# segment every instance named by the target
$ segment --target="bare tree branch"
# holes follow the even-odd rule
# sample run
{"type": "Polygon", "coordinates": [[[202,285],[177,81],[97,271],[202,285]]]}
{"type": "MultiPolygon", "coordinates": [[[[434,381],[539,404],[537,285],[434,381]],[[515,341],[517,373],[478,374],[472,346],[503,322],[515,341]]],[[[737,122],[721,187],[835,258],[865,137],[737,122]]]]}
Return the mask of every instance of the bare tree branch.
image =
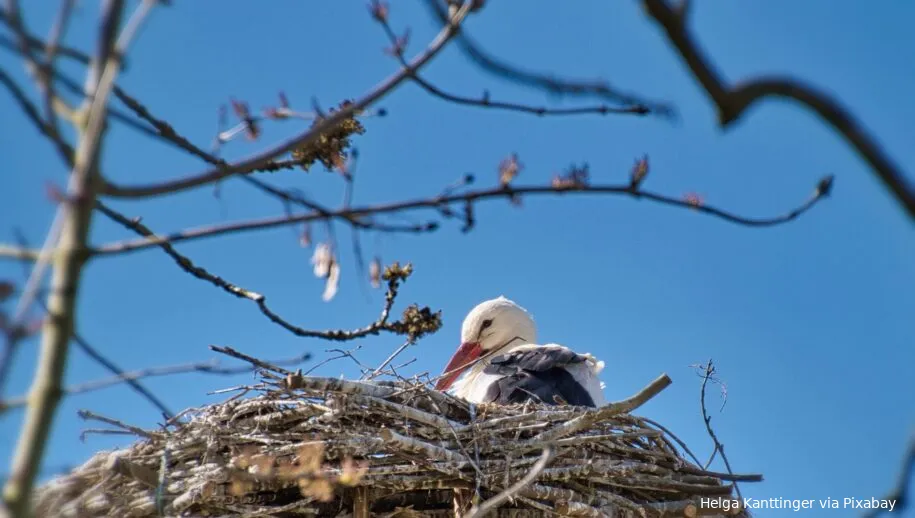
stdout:
{"type": "Polygon", "coordinates": [[[298,147],[310,144],[344,120],[367,108],[388,94],[409,77],[410,71],[418,70],[432,59],[452,38],[472,5],[473,0],[468,0],[460,10],[456,13],[424,52],[412,60],[408,69],[399,71],[383,81],[369,92],[361,99],[323,119],[307,131],[274,147],[227,167],[220,167],[195,175],[158,184],[142,186],[119,186],[110,182],[102,187],[101,193],[112,197],[133,198],[141,198],[174,193],[209,184],[230,176],[249,173],[266,164],[271,160],[298,147]]]}
{"type": "Polygon", "coordinates": [[[331,211],[327,215],[316,212],[295,216],[285,216],[193,228],[174,233],[137,240],[103,245],[95,248],[92,253],[96,255],[110,255],[139,250],[167,243],[175,243],[220,235],[322,220],[332,217],[342,217],[346,218],[393,213],[425,208],[439,208],[455,202],[474,202],[483,200],[557,194],[580,195],[610,194],[650,200],[666,205],[690,209],[718,217],[732,223],[752,227],[766,227],[786,223],[795,219],[810,209],[828,194],[828,190],[817,189],[803,204],[782,215],[768,218],[748,218],[704,204],[697,204],[690,200],[634,189],[628,183],[619,185],[555,186],[496,187],[488,189],[437,197],[331,211]]]}
{"type": "MultiPolygon", "coordinates": [[[[63,57],[69,58],[85,65],[89,64],[91,59],[88,55],[79,50],[58,44],[56,52],[63,57]]],[[[47,46],[45,42],[23,30],[27,44],[31,50],[42,52],[47,51],[47,46]]],[[[17,52],[21,52],[20,45],[4,35],[0,35],[0,46],[17,52]]],[[[12,26],[12,21],[5,11],[0,10],[0,22],[12,26]]],[[[122,68],[126,69],[126,65],[122,63],[122,68]]]]}
{"type": "MultiPolygon", "coordinates": [[[[607,80],[572,81],[548,74],[523,70],[488,54],[462,29],[455,40],[465,55],[483,70],[491,74],[516,83],[544,90],[551,93],[563,95],[594,97],[621,104],[634,109],[636,113],[653,113],[666,117],[674,117],[674,109],[670,105],[644,100],[635,95],[623,92],[615,88],[607,80]]],[[[426,0],[427,5],[439,21],[443,23],[447,20],[447,15],[437,0],[426,0]]]]}
{"type": "MultiPolygon", "coordinates": [[[[210,350],[241,360],[249,363],[254,367],[284,375],[291,375],[293,372],[283,368],[279,365],[299,362],[280,361],[282,362],[269,362],[255,358],[240,352],[230,347],[210,345],[210,350]]],[[[310,355],[305,356],[310,357],[310,355]]]]}
{"type": "MultiPolygon", "coordinates": [[[[119,367],[112,361],[106,357],[81,336],[78,332],[74,331],[73,340],[83,352],[95,361],[111,372],[117,377],[122,378],[126,385],[157,408],[166,418],[171,418],[174,414],[163,401],[150,390],[137,380],[138,377],[132,376],[119,367]]],[[[66,394],[73,393],[72,389],[65,389],[66,394]]]]}
{"type": "MultiPolygon", "coordinates": [[[[610,106],[606,104],[571,108],[553,108],[530,106],[518,103],[492,101],[487,90],[480,99],[452,94],[445,91],[421,77],[417,71],[410,74],[410,79],[428,93],[445,101],[461,105],[481,107],[526,113],[541,116],[565,116],[590,114],[603,115],[614,114],[645,115],[650,113],[649,109],[643,105],[621,106],[610,106]]],[[[387,14],[373,16],[379,22],[392,45],[392,53],[406,70],[409,66],[404,57],[400,39],[391,27],[387,14]]]]}
{"type": "MultiPolygon", "coordinates": [[[[378,334],[383,331],[400,332],[401,328],[395,323],[387,322],[400,284],[409,274],[402,276],[393,275],[389,277],[385,304],[378,320],[364,327],[353,330],[329,330],[321,331],[309,330],[293,325],[273,311],[266,303],[266,298],[263,294],[246,289],[225,280],[196,265],[188,258],[178,253],[169,242],[163,241],[156,244],[161,248],[185,271],[198,278],[207,281],[233,296],[253,301],[268,319],[300,337],[311,337],[342,341],[378,334]]],[[[148,238],[154,238],[155,234],[137,219],[131,219],[111,209],[101,202],[97,201],[96,208],[112,220],[148,238]]]]}
{"type": "Polygon", "coordinates": [[[662,28],[672,46],[676,48],[685,63],[716,105],[720,124],[725,130],[741,118],[749,107],[766,97],[779,97],[793,100],[816,113],[825,122],[836,130],[857,152],[889,190],[911,218],[915,219],[915,188],[897,164],[883,151],[881,147],[848,110],[825,94],[792,78],[784,77],[763,77],[743,81],[731,87],[727,85],[720,73],[705,55],[686,26],[687,17],[671,6],[668,0],[643,0],[644,7],[648,13],[662,28]]]}
{"type": "MultiPolygon", "coordinates": [[[[154,136],[212,165],[223,167],[229,167],[229,163],[215,155],[206,151],[195,145],[179,133],[167,122],[154,116],[149,109],[132,96],[117,88],[115,95],[140,118],[150,123],[155,130],[154,136]]],[[[331,216],[330,211],[318,203],[284,190],[276,188],[256,178],[248,176],[240,176],[242,180],[284,202],[291,203],[331,216]]],[[[368,230],[376,230],[386,232],[396,232],[419,233],[432,231],[436,228],[427,225],[410,225],[406,226],[384,225],[352,218],[341,218],[353,227],[368,230]]],[[[273,171],[286,168],[292,169],[301,165],[301,160],[289,160],[285,161],[273,161],[258,170],[273,171]]]]}

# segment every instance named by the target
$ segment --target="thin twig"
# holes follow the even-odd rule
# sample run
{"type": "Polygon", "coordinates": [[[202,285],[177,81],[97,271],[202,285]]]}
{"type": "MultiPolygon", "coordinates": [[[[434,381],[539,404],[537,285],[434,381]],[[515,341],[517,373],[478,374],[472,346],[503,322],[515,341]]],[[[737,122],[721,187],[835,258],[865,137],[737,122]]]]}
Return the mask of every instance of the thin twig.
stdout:
{"type": "MultiPolygon", "coordinates": [[[[607,80],[579,81],[572,81],[543,73],[526,71],[490,55],[468,35],[466,30],[462,29],[456,40],[456,44],[469,58],[483,70],[504,79],[527,86],[541,89],[553,94],[594,97],[621,104],[625,106],[638,108],[644,113],[653,113],[669,118],[674,116],[674,110],[670,105],[644,100],[635,95],[623,92],[615,88],[607,80]]],[[[427,0],[426,4],[441,23],[447,20],[447,14],[437,0],[427,0]]]]}
{"type": "MultiPolygon", "coordinates": [[[[92,345],[78,332],[74,330],[73,337],[73,343],[88,356],[110,372],[116,376],[124,374],[124,371],[92,345]]],[[[138,381],[133,379],[125,380],[127,385],[147,400],[169,419],[173,414],[163,402],[142,384],[138,381]]],[[[23,247],[27,246],[28,244],[23,235],[18,236],[19,245],[23,247]]],[[[48,313],[46,304],[39,297],[38,302],[46,315],[48,313]]],[[[4,379],[3,370],[4,363],[0,359],[0,380],[4,379]]],[[[24,273],[27,278],[30,274],[30,269],[26,267],[24,273]]],[[[3,351],[4,359],[7,351],[3,351]]]]}
{"type": "Polygon", "coordinates": [[[373,379],[382,373],[384,369],[406,349],[415,343],[413,340],[409,339],[396,349],[396,350],[368,375],[363,377],[362,379],[370,380],[373,379]]]}
{"type": "MultiPolygon", "coordinates": [[[[157,408],[167,419],[172,417],[174,414],[163,401],[137,380],[138,376],[134,376],[129,373],[124,371],[113,362],[103,355],[79,334],[78,332],[74,332],[73,337],[74,342],[87,355],[108,370],[114,374],[116,378],[121,378],[130,387],[157,408]]],[[[72,388],[65,391],[69,393],[75,392],[72,388]]]]}
{"type": "MultiPolygon", "coordinates": [[[[717,452],[721,457],[730,476],[734,474],[724,450],[724,445],[720,442],[711,425],[711,418],[707,412],[705,400],[706,391],[706,387],[709,381],[718,382],[715,376],[716,370],[711,358],[705,365],[701,366],[702,372],[700,375],[703,379],[700,391],[700,405],[702,415],[707,432],[713,441],[714,447],[713,454],[704,468],[707,470],[717,452]]],[[[733,485],[737,493],[738,497],[743,499],[738,485],[735,480],[733,485]]]]}
{"type": "Polygon", "coordinates": [[[79,410],[77,413],[80,418],[86,420],[92,420],[102,422],[122,429],[123,430],[148,439],[151,439],[156,435],[152,432],[147,431],[135,426],[127,424],[121,421],[86,410],[79,410]]]}
{"type": "MultiPolygon", "coordinates": [[[[245,361],[258,368],[284,375],[288,375],[293,374],[292,371],[287,370],[272,362],[267,362],[250,356],[240,352],[231,347],[210,345],[210,350],[245,361]]],[[[310,358],[310,354],[306,353],[303,357],[306,359],[310,358]]]]}
{"type": "MultiPolygon", "coordinates": [[[[168,366],[145,368],[134,371],[124,372],[118,375],[107,378],[82,383],[65,388],[64,392],[68,395],[80,394],[99,390],[123,383],[128,383],[144,378],[190,373],[199,373],[219,375],[234,375],[255,371],[258,367],[276,371],[280,369],[285,373],[289,372],[278,365],[293,365],[308,361],[312,356],[307,352],[296,357],[267,363],[261,360],[255,360],[249,357],[236,356],[243,360],[251,362],[256,361],[261,363],[251,363],[255,366],[222,367],[218,361],[214,360],[168,366]]],[[[28,396],[20,396],[4,401],[0,401],[0,414],[7,410],[24,406],[28,403],[28,396]]],[[[226,351],[240,354],[230,348],[219,348],[211,345],[211,350],[235,356],[226,351]]],[[[172,414],[166,410],[167,418],[171,418],[172,414]]]]}
{"type": "Polygon", "coordinates": [[[692,452],[684,441],[674,434],[667,428],[655,421],[648,418],[642,417],[642,420],[663,432],[677,443],[690,458],[695,462],[698,467],[702,464],[699,460],[692,452]]]}
{"type": "MultiPolygon", "coordinates": [[[[631,106],[610,106],[605,104],[571,108],[552,108],[532,106],[519,103],[492,101],[487,90],[480,99],[448,93],[414,72],[410,79],[428,93],[445,101],[461,105],[504,110],[531,114],[541,116],[567,116],[593,114],[600,115],[617,114],[644,115],[650,113],[648,109],[641,105],[631,106]]],[[[375,18],[382,26],[393,48],[401,51],[395,52],[394,55],[403,66],[408,66],[399,44],[399,39],[386,17],[375,18]]]]}

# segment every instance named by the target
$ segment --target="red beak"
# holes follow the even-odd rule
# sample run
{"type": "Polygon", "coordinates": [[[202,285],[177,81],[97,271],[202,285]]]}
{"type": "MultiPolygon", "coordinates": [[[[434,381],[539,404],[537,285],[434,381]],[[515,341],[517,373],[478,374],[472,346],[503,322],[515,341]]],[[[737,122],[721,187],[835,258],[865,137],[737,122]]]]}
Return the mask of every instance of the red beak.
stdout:
{"type": "Polygon", "coordinates": [[[476,360],[482,355],[482,349],[479,342],[468,342],[460,345],[446,366],[441,377],[435,386],[435,390],[444,391],[451,387],[455,380],[476,360]]]}

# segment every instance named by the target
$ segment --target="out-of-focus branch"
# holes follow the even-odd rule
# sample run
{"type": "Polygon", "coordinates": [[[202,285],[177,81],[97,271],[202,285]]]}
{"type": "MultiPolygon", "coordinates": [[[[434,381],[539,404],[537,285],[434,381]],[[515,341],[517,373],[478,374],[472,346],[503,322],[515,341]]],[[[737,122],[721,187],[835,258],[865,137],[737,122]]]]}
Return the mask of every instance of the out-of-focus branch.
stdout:
{"type": "MultiPolygon", "coordinates": [[[[150,390],[138,381],[138,377],[132,376],[124,371],[94,347],[77,332],[73,332],[73,342],[87,355],[106,369],[113,373],[115,377],[120,377],[131,389],[149,402],[159,410],[167,419],[174,415],[174,414],[163,401],[150,390]]],[[[65,393],[74,393],[69,389],[65,389],[65,393]]],[[[0,407],[4,406],[0,403],[0,407]]]]}
{"type": "Polygon", "coordinates": [[[27,70],[34,71],[37,67],[37,60],[32,51],[27,32],[22,18],[19,0],[5,0],[5,10],[3,13],[2,21],[9,26],[16,38],[16,44],[21,54],[25,60],[27,70]]]}
{"type": "Polygon", "coordinates": [[[40,64],[36,71],[37,79],[44,96],[44,104],[48,124],[58,132],[57,110],[63,111],[71,115],[71,109],[64,101],[57,96],[54,84],[54,77],[56,68],[55,63],[62,40],[67,30],[74,8],[75,0],[61,0],[61,5],[51,30],[45,49],[44,62],[40,64]]]}
{"type": "Polygon", "coordinates": [[[141,186],[120,186],[109,182],[102,186],[101,193],[112,197],[133,198],[142,198],[174,193],[209,184],[230,176],[250,173],[258,168],[267,164],[273,159],[296,148],[308,145],[319,139],[321,135],[381,99],[410,77],[410,73],[419,69],[430,61],[453,37],[473,4],[473,0],[468,0],[455,14],[425,50],[410,62],[408,69],[402,69],[380,83],[360,99],[348,106],[336,111],[313,126],[309,130],[265,151],[226,167],[220,167],[195,175],[157,184],[141,186]]]}
{"type": "Polygon", "coordinates": [[[834,128],[857,152],[889,190],[911,218],[915,219],[915,187],[899,167],[847,109],[824,93],[794,79],[786,77],[762,77],[743,81],[733,86],[729,86],[698,44],[686,25],[689,10],[681,10],[671,6],[669,0],[643,0],[643,5],[647,12],[662,28],[672,46],[676,48],[685,63],[708,94],[718,111],[719,124],[726,129],[741,118],[749,107],[767,97],[779,97],[793,100],[816,113],[825,122],[834,128]]]}
{"type": "MultiPolygon", "coordinates": [[[[904,455],[900,472],[895,483],[895,487],[882,499],[887,500],[895,501],[893,513],[901,513],[907,509],[912,503],[909,488],[911,484],[915,483],[915,432],[913,432],[908,444],[907,450],[904,455]]],[[[869,511],[864,514],[864,518],[874,518],[885,513],[889,514],[891,510],[884,508],[876,508],[869,511]]]]}
{"type": "Polygon", "coordinates": [[[163,243],[175,243],[226,234],[270,228],[337,217],[348,218],[402,212],[419,209],[439,209],[454,203],[468,204],[483,200],[502,199],[517,199],[528,196],[557,195],[618,195],[650,200],[661,204],[694,210],[717,217],[729,222],[750,227],[766,227],[786,223],[795,219],[810,209],[830,193],[831,177],[825,177],[812,195],[801,205],[780,216],[765,218],[748,218],[709,205],[697,203],[693,200],[659,194],[634,188],[630,184],[608,185],[557,185],[514,187],[503,186],[457,194],[450,194],[426,199],[412,200],[332,211],[326,214],[315,212],[302,215],[275,217],[193,228],[173,233],[131,241],[107,244],[95,248],[92,254],[103,255],[119,254],[159,246],[163,243]]]}
{"type": "Polygon", "coordinates": [[[33,124],[55,147],[55,148],[67,165],[72,164],[74,151],[72,147],[65,141],[56,128],[43,120],[38,110],[12,78],[4,71],[0,68],[0,82],[8,89],[19,106],[33,124]]]}
{"type": "Polygon", "coordinates": [[[107,117],[108,96],[119,69],[119,58],[125,51],[140,24],[152,5],[153,0],[143,0],[123,31],[117,32],[124,5],[123,0],[108,0],[103,4],[99,43],[99,55],[94,58],[87,79],[87,92],[91,92],[91,101],[84,101],[81,111],[85,114],[85,124],[78,127],[80,137],[65,199],[61,204],[63,218],[47,305],[48,313],[43,329],[40,357],[30,392],[28,407],[11,465],[10,476],[3,488],[3,498],[10,513],[16,517],[30,515],[32,489],[46,448],[53,420],[63,391],[62,386],[70,338],[73,334],[76,304],[83,267],[87,258],[85,252],[96,192],[98,163],[107,117]]]}
{"type": "MultiPolygon", "coordinates": [[[[152,137],[158,137],[156,130],[152,129],[119,110],[109,107],[108,112],[112,119],[122,123],[135,130],[152,137]]],[[[65,89],[81,98],[85,97],[84,89],[74,80],[54,67],[46,71],[47,76],[54,82],[62,85],[65,89]]],[[[90,57],[78,50],[57,44],[54,56],[65,57],[86,65],[90,64],[90,57]]],[[[0,47],[12,52],[19,56],[25,57],[20,47],[12,39],[0,34],[0,47]]],[[[35,51],[44,52],[48,50],[45,42],[26,31],[25,35],[29,45],[35,51]]],[[[71,111],[59,96],[55,96],[54,100],[59,109],[71,111]]],[[[113,92],[120,100],[123,92],[119,87],[115,86],[113,92]]],[[[0,22],[9,24],[9,20],[1,10],[0,13],[0,22]]],[[[126,71],[126,56],[121,56],[121,69],[126,71]]],[[[61,11],[58,20],[65,20],[63,11],[61,11]]],[[[72,166],[72,160],[67,163],[72,166]]],[[[63,0],[67,3],[71,0],[63,0]]]]}
{"type": "MultiPolygon", "coordinates": [[[[87,66],[91,60],[89,56],[80,50],[61,45],[58,45],[56,51],[59,55],[76,61],[87,66]]],[[[41,39],[34,36],[26,31],[24,31],[26,42],[31,51],[44,52],[47,48],[46,43],[41,39]]],[[[0,46],[18,52],[22,52],[18,44],[4,35],[0,35],[0,46]]],[[[5,11],[0,10],[0,23],[10,25],[11,21],[5,11]]],[[[127,67],[122,62],[122,69],[127,67]]]]}
{"type": "MultiPolygon", "coordinates": [[[[462,29],[454,41],[468,58],[485,71],[496,76],[519,84],[544,90],[550,93],[571,96],[599,98],[607,101],[621,104],[625,107],[633,108],[635,112],[652,113],[665,117],[672,117],[675,111],[670,105],[646,100],[632,94],[626,93],[614,87],[607,80],[575,81],[544,73],[527,71],[494,57],[488,53],[468,35],[466,30],[462,29]]],[[[447,14],[438,0],[427,0],[426,3],[436,18],[442,23],[447,20],[447,14]]]]}
{"type": "MultiPolygon", "coordinates": [[[[257,366],[224,367],[215,359],[210,361],[141,369],[122,373],[112,377],[78,384],[64,389],[64,393],[68,395],[80,394],[95,391],[144,378],[191,373],[199,373],[219,375],[231,375],[247,373],[256,370],[257,366]]],[[[8,410],[25,406],[28,402],[28,396],[18,396],[5,401],[0,401],[0,414],[8,410]]],[[[309,352],[292,358],[268,362],[272,365],[296,365],[309,360],[311,356],[309,352]]],[[[170,412],[166,417],[171,418],[172,414],[170,412]]]]}
{"type": "MultiPolygon", "coordinates": [[[[25,320],[35,301],[39,301],[46,315],[50,315],[47,302],[40,302],[42,282],[44,278],[47,267],[56,264],[57,247],[66,217],[66,203],[62,202],[58,207],[51,225],[47,233],[41,250],[37,251],[34,257],[35,264],[30,268],[24,262],[26,280],[11,321],[8,325],[11,330],[4,341],[3,347],[0,351],[0,396],[1,398],[17,352],[22,343],[20,330],[26,328],[25,320]]],[[[88,255],[88,247],[84,247],[75,253],[73,258],[77,260],[84,260],[88,255]]],[[[25,243],[20,239],[20,247],[24,250],[25,243]]],[[[4,247],[0,246],[0,253],[4,247]]]]}
{"type": "MultiPolygon", "coordinates": [[[[73,332],[73,343],[88,356],[114,375],[122,375],[124,371],[92,345],[78,331],[73,332]]],[[[173,414],[162,401],[138,381],[134,380],[127,380],[126,383],[137,393],[148,401],[165,415],[169,416],[173,414]]],[[[13,352],[12,348],[18,345],[9,337],[4,349],[0,354],[0,397],[2,397],[3,389],[12,359],[13,352]]],[[[31,275],[31,270],[27,263],[23,263],[24,273],[27,278],[31,275]]],[[[38,302],[42,307],[45,315],[48,314],[47,305],[39,298],[38,302]]],[[[24,237],[19,235],[19,244],[24,247],[28,244],[24,237]]]]}
{"type": "Polygon", "coordinates": [[[4,244],[0,244],[0,258],[9,259],[31,261],[36,261],[41,254],[40,250],[4,244]]]}
{"type": "Polygon", "coordinates": [[[46,43],[41,46],[41,52],[34,52],[36,43],[41,43],[30,34],[23,21],[18,0],[6,0],[6,8],[0,21],[6,24],[16,36],[16,40],[12,47],[23,57],[27,70],[33,78],[43,95],[48,127],[54,135],[59,135],[57,115],[58,110],[65,113],[72,118],[72,110],[69,105],[57,96],[54,89],[55,59],[58,53],[59,43],[65,33],[72,15],[74,0],[63,0],[46,43]]]}

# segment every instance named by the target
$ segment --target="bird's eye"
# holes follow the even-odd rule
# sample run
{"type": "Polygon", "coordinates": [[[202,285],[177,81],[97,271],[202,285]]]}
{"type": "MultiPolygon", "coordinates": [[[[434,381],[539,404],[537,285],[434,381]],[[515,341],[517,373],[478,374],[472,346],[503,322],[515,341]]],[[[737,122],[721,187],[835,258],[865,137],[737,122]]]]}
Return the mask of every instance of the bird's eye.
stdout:
{"type": "Polygon", "coordinates": [[[481,330],[484,330],[488,328],[492,325],[493,321],[492,319],[486,319],[488,320],[484,320],[481,327],[481,330]]]}

